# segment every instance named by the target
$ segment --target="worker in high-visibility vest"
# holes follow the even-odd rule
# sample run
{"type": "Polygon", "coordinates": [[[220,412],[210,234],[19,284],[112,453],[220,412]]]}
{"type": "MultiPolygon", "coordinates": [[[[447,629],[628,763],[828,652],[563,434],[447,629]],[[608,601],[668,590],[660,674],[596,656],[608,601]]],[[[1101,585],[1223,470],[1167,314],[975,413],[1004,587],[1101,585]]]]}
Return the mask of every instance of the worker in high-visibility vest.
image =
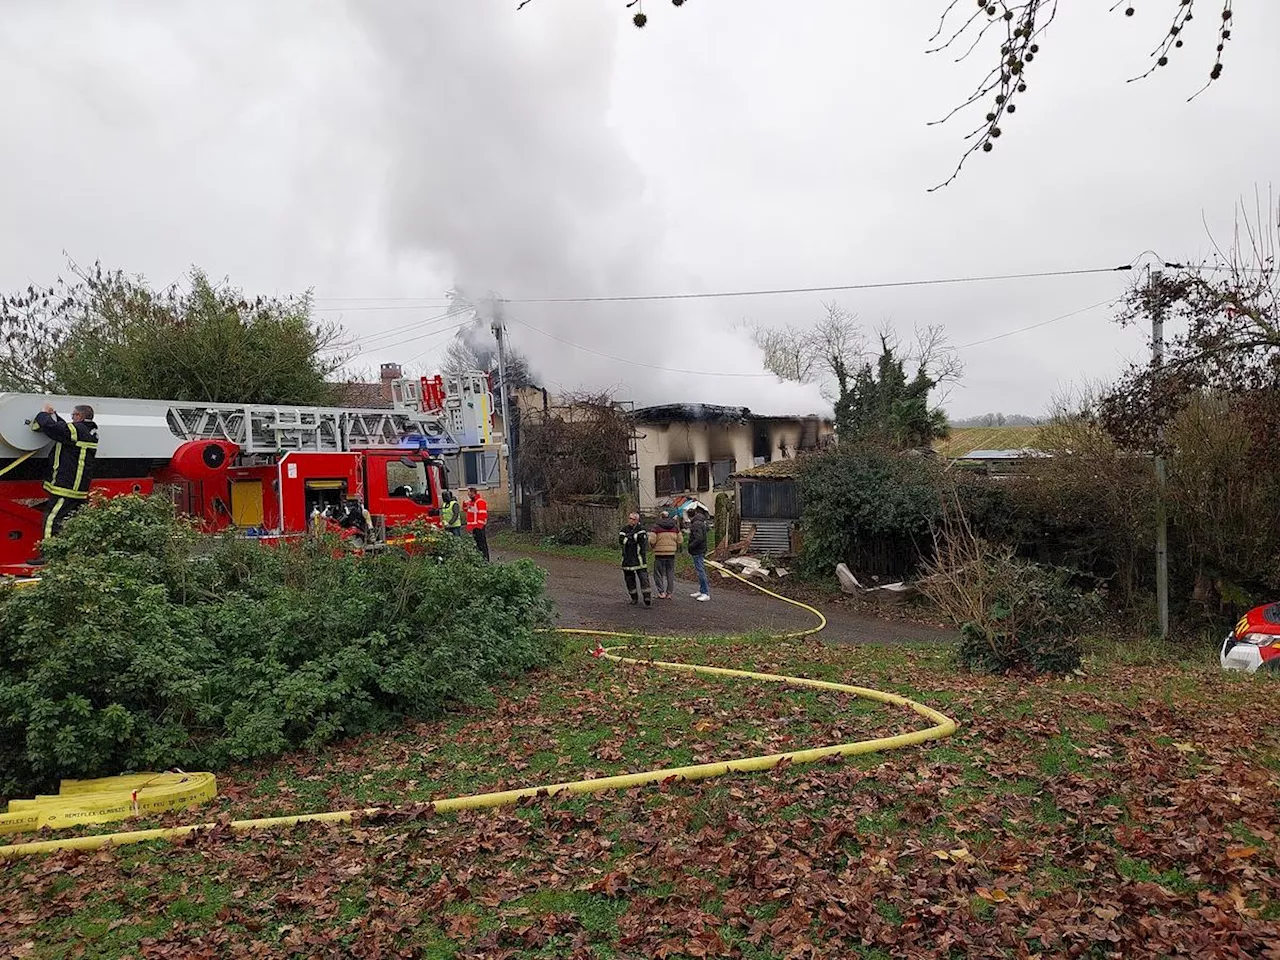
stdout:
{"type": "Polygon", "coordinates": [[[43,533],[45,537],[56,535],[67,518],[85,503],[93,476],[98,439],[98,431],[92,406],[85,404],[75,405],[70,423],[61,419],[52,404],[46,404],[30,425],[33,430],[44,434],[54,441],[49,478],[42,486],[51,497],[39,508],[46,513],[43,533]]]}
{"type": "Polygon", "coordinates": [[[461,538],[463,530],[463,516],[460,504],[451,490],[445,490],[442,494],[441,523],[447,533],[461,538]]]}
{"type": "Polygon", "coordinates": [[[466,519],[467,527],[472,533],[477,548],[487,563],[490,558],[486,532],[488,511],[487,502],[480,496],[476,487],[469,487],[466,505],[466,519]]]}

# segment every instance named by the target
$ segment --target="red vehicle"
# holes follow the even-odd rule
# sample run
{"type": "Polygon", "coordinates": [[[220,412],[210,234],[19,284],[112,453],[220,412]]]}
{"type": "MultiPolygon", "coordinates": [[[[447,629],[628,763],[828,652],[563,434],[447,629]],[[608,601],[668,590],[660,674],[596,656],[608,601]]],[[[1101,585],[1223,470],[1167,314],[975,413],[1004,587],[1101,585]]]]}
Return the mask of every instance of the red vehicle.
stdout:
{"type": "Polygon", "coordinates": [[[379,529],[390,529],[420,520],[438,525],[442,493],[449,482],[440,457],[458,454],[459,448],[438,414],[432,411],[211,404],[126,399],[0,394],[0,574],[25,575],[37,554],[45,517],[38,507],[48,496],[41,485],[48,475],[51,441],[30,427],[35,414],[48,402],[66,419],[76,404],[92,404],[100,433],[91,491],[111,496],[167,491],[182,512],[196,518],[209,533],[236,527],[255,537],[274,538],[303,535],[316,517],[337,521],[370,514],[379,529]]]}
{"type": "Polygon", "coordinates": [[[1220,662],[1224,669],[1255,672],[1261,669],[1271,671],[1280,670],[1280,603],[1272,603],[1255,608],[1248,612],[1225,639],[1220,654],[1220,662]]]}

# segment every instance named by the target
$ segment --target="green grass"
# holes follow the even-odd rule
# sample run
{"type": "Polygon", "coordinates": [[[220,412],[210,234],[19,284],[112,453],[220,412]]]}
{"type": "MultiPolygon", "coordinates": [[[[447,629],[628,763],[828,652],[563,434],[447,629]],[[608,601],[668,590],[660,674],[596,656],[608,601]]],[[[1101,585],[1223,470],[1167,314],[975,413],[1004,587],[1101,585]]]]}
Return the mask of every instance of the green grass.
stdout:
{"type": "MultiPolygon", "coordinates": [[[[585,945],[592,956],[684,955],[691,930],[708,930],[745,958],[787,957],[807,938],[830,955],[927,955],[929,940],[911,941],[935,915],[1014,956],[1029,916],[978,891],[999,889],[1065,921],[1051,935],[1102,923],[1093,908],[1126,903],[1155,884],[1175,899],[1158,907],[1163,929],[1198,931],[1200,896],[1228,897],[1240,881],[1225,868],[1227,844],[1259,848],[1239,865],[1259,872],[1245,893],[1251,918],[1229,910],[1224,920],[1244,952],[1257,955],[1279,917],[1271,852],[1280,812],[1266,784],[1280,744],[1268,728],[1247,743],[1225,742],[1219,733],[1266,713],[1275,685],[1190,664],[1150,666],[1096,659],[1079,679],[994,678],[956,670],[947,649],[906,646],[853,648],[759,637],[671,642],[663,658],[836,679],[902,693],[950,712],[962,724],[955,737],[923,747],[762,773],[397,823],[289,830],[244,840],[126,847],[108,856],[20,861],[0,872],[0,915],[31,920],[0,929],[0,951],[31,941],[31,957],[117,957],[135,953],[145,937],[181,956],[204,946],[300,953],[410,953],[435,959],[506,950],[517,956],[560,958],[585,945]],[[852,940],[820,913],[835,889],[859,934],[852,940]],[[1185,842],[1197,816],[1217,825],[1198,843],[1185,842]],[[797,927],[786,911],[807,904],[797,927]],[[962,847],[969,858],[937,857],[962,847]]],[[[564,663],[511,684],[492,704],[268,764],[218,772],[222,796],[199,816],[252,816],[429,798],[860,739],[918,728],[922,720],[908,711],[821,691],[667,673],[593,660],[569,645],[564,663]]],[[[1137,955],[1149,948],[1132,919],[1147,912],[1141,905],[1118,912],[1115,952],[1137,955]]],[[[1043,940],[1043,954],[1090,953],[1094,943],[1043,940]]]]}

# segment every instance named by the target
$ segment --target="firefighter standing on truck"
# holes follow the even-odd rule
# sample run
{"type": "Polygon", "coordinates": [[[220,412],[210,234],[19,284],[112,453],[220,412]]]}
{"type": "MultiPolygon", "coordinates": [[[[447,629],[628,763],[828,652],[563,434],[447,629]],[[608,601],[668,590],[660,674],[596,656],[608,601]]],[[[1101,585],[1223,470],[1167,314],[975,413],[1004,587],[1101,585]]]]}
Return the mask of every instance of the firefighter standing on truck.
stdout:
{"type": "Polygon", "coordinates": [[[95,458],[98,445],[98,431],[92,406],[85,404],[75,406],[69,423],[60,418],[52,404],[46,404],[31,425],[33,430],[44,434],[54,441],[49,478],[42,486],[51,497],[39,508],[46,512],[43,536],[48,537],[58,534],[66,519],[85,503],[93,476],[95,458]]]}
{"type": "Polygon", "coordinates": [[[471,530],[477,549],[487,563],[490,558],[486,531],[488,510],[486,501],[480,496],[476,487],[468,487],[468,499],[465,504],[467,528],[471,530]]]}

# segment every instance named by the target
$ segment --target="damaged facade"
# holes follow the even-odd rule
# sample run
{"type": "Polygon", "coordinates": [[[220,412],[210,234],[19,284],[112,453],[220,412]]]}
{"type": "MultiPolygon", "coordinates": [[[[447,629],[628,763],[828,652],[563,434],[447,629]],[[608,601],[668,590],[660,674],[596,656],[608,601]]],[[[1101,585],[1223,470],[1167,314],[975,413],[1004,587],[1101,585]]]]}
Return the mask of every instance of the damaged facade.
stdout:
{"type": "Polygon", "coordinates": [[[748,408],[697,404],[672,404],[636,409],[634,414],[640,510],[652,511],[680,495],[697,496],[710,504],[715,491],[732,489],[731,478],[735,473],[761,464],[796,458],[798,453],[819,449],[835,437],[832,421],[816,416],[762,416],[753,414],[748,408]]]}

